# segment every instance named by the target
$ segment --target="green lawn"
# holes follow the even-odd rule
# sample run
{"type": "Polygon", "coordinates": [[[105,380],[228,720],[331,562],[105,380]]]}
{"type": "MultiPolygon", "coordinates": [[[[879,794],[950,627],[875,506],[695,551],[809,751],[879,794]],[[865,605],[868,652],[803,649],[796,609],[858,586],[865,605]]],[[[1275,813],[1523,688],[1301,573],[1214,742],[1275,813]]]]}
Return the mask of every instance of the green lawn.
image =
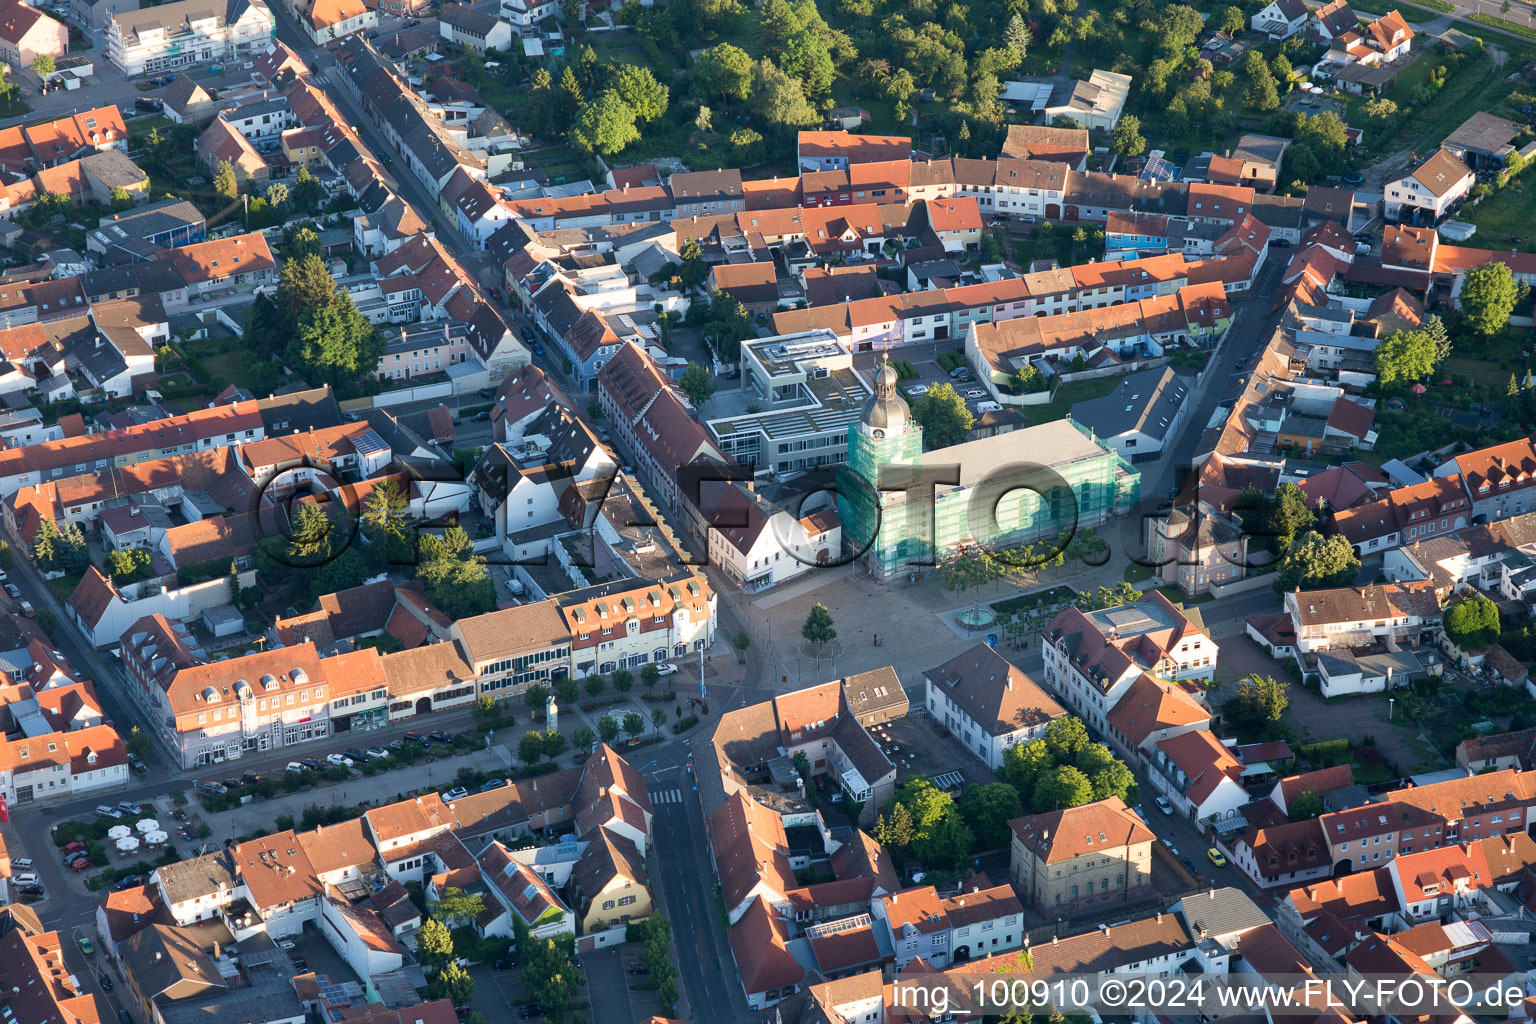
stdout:
{"type": "Polygon", "coordinates": [[[1536,180],[1527,176],[1515,179],[1508,185],[1470,209],[1464,207],[1457,217],[1477,226],[1478,232],[1468,245],[1502,249],[1514,248],[1526,252],[1536,252],[1536,185],[1536,180]]]}
{"type": "Polygon", "coordinates": [[[1068,382],[1058,387],[1052,401],[1044,405],[1022,406],[1017,407],[1029,420],[1031,426],[1059,420],[1065,417],[1072,405],[1078,402],[1102,397],[1110,393],[1122,378],[1119,374],[1068,382]]]}

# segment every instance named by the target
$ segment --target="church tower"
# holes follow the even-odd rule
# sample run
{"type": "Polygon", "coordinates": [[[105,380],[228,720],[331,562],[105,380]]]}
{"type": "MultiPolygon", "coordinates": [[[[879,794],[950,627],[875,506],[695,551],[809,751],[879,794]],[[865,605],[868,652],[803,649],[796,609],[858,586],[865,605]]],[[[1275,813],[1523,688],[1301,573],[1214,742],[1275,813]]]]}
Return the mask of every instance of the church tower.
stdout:
{"type": "Polygon", "coordinates": [[[909,511],[906,491],[892,490],[917,477],[922,462],[922,430],[898,388],[898,375],[886,356],[874,376],[874,394],[867,400],[849,438],[848,464],[839,485],[838,504],[845,546],[876,578],[886,578],[915,556],[930,532],[922,523],[910,521],[914,512],[921,520],[924,510],[915,506],[909,511]],[[906,473],[896,467],[911,467],[906,473]]]}

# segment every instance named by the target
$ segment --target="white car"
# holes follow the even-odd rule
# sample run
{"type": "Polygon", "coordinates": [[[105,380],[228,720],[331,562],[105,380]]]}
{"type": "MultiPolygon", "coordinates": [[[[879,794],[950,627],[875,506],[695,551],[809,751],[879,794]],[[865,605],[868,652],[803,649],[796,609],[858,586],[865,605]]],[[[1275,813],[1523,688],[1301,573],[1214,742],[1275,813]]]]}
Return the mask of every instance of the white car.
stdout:
{"type": "Polygon", "coordinates": [[[388,758],[390,751],[382,747],[369,747],[364,752],[371,758],[388,758]]]}
{"type": "Polygon", "coordinates": [[[907,388],[907,392],[910,396],[919,397],[926,395],[929,389],[926,385],[915,385],[907,388]]]}
{"type": "Polygon", "coordinates": [[[352,767],[354,763],[351,759],[339,753],[331,753],[325,758],[329,763],[333,765],[348,767],[352,767]]]}
{"type": "Polygon", "coordinates": [[[680,669],[677,665],[669,663],[664,663],[656,666],[659,676],[666,676],[677,673],[680,669]]]}
{"type": "Polygon", "coordinates": [[[1165,797],[1159,796],[1156,799],[1156,803],[1160,811],[1166,815],[1171,815],[1175,812],[1170,802],[1165,797]]]}
{"type": "Polygon", "coordinates": [[[982,399],[986,397],[986,392],[977,388],[971,388],[973,389],[968,389],[963,393],[965,398],[978,399],[982,399]]]}

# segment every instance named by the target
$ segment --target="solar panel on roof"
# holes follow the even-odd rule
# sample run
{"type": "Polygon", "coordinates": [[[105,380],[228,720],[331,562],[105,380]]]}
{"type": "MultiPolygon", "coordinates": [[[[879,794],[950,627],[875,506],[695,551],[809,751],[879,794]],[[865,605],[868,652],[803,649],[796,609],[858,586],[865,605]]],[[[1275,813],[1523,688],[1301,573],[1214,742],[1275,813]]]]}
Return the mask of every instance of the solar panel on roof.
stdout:
{"type": "Polygon", "coordinates": [[[371,429],[353,439],[353,444],[359,454],[365,456],[371,455],[389,449],[388,444],[382,439],[378,433],[371,429]]]}

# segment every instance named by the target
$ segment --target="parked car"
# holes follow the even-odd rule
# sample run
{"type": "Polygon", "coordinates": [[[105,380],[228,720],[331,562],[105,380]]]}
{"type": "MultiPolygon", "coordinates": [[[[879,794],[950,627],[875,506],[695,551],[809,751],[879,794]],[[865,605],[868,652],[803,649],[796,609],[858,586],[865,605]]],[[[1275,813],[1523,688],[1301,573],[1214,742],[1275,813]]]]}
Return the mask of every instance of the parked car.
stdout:
{"type": "Polygon", "coordinates": [[[222,795],[228,792],[227,787],[220,782],[212,781],[206,781],[198,784],[199,792],[212,795],[222,795]]]}
{"type": "Polygon", "coordinates": [[[428,738],[431,742],[439,744],[447,745],[452,743],[452,739],[447,733],[440,731],[434,731],[428,734],[428,738]]]}
{"type": "Polygon", "coordinates": [[[366,754],[354,748],[350,748],[342,752],[344,756],[351,759],[355,764],[364,764],[372,759],[366,754]]]}
{"type": "Polygon", "coordinates": [[[468,791],[464,787],[456,786],[442,794],[443,799],[450,802],[465,798],[469,795],[468,791]]]}
{"type": "Polygon", "coordinates": [[[245,783],[240,778],[234,777],[230,777],[223,780],[222,783],[226,790],[236,790],[244,787],[245,783]]]}
{"type": "Polygon", "coordinates": [[[484,422],[489,420],[490,416],[490,412],[487,410],[482,410],[474,415],[471,420],[474,422],[484,422]]]}
{"type": "Polygon", "coordinates": [[[66,855],[84,851],[85,849],[85,844],[79,841],[73,841],[62,848],[62,852],[66,855]]]}
{"type": "Polygon", "coordinates": [[[480,787],[479,792],[484,793],[509,786],[508,780],[504,779],[492,779],[485,783],[480,787]]]}
{"type": "Polygon", "coordinates": [[[127,876],[119,880],[114,886],[114,891],[122,891],[131,888],[144,885],[145,881],[144,876],[136,874],[127,876]]]}
{"type": "Polygon", "coordinates": [[[408,731],[402,735],[401,742],[416,742],[425,745],[427,742],[426,737],[419,733],[408,731]]]}
{"type": "Polygon", "coordinates": [[[1160,811],[1166,815],[1172,815],[1174,810],[1170,802],[1164,796],[1157,796],[1155,801],[1160,811]]]}
{"type": "Polygon", "coordinates": [[[260,775],[255,772],[246,772],[241,776],[241,780],[244,785],[251,786],[257,784],[260,780],[260,775]]]}
{"type": "Polygon", "coordinates": [[[113,985],[109,976],[104,973],[97,976],[103,989],[109,992],[113,990],[113,985]]]}
{"type": "Polygon", "coordinates": [[[286,766],[285,770],[291,772],[301,772],[305,770],[304,766],[298,762],[294,761],[290,761],[286,766]]]}
{"type": "Polygon", "coordinates": [[[298,759],[303,766],[313,770],[322,770],[326,767],[325,763],[313,757],[305,757],[298,759]]]}
{"type": "Polygon", "coordinates": [[[88,937],[82,936],[77,937],[77,943],[82,953],[88,956],[93,956],[95,951],[94,946],[88,937]]]}
{"type": "Polygon", "coordinates": [[[913,397],[920,397],[926,395],[929,389],[926,385],[912,385],[906,389],[908,394],[913,397]]]}
{"type": "Polygon", "coordinates": [[[326,760],[329,764],[339,766],[348,767],[352,767],[354,761],[340,753],[332,753],[327,755],[326,760]]]}
{"type": "Polygon", "coordinates": [[[648,967],[640,961],[636,960],[628,965],[628,973],[635,975],[642,975],[650,973],[648,967]]]}
{"type": "Polygon", "coordinates": [[[101,805],[95,808],[96,816],[109,818],[115,820],[121,820],[124,814],[119,810],[108,805],[101,805]]]}
{"type": "Polygon", "coordinates": [[[5,583],[4,588],[7,595],[14,600],[19,600],[21,597],[21,591],[14,583],[5,583]]]}
{"type": "Polygon", "coordinates": [[[499,958],[494,961],[493,970],[497,972],[501,972],[513,969],[516,965],[509,958],[499,958]]]}
{"type": "Polygon", "coordinates": [[[137,111],[148,113],[153,113],[161,111],[164,105],[162,100],[150,97],[140,97],[135,100],[135,107],[137,111]]]}
{"type": "Polygon", "coordinates": [[[366,754],[371,758],[385,758],[389,756],[390,752],[388,749],[381,747],[371,747],[366,750],[366,754]]]}
{"type": "Polygon", "coordinates": [[[1207,855],[1211,862],[1218,867],[1224,867],[1227,863],[1225,856],[1216,847],[1210,847],[1207,851],[1207,855]]]}
{"type": "Polygon", "coordinates": [[[485,388],[477,390],[477,395],[481,398],[487,400],[492,400],[495,396],[495,389],[489,388],[485,388]]]}
{"type": "Polygon", "coordinates": [[[490,293],[493,299],[497,300],[501,300],[503,296],[499,287],[491,286],[490,289],[490,293]]]}
{"type": "Polygon", "coordinates": [[[118,803],[117,807],[126,814],[134,816],[140,816],[143,812],[141,806],[134,802],[125,800],[118,803]]]}
{"type": "Polygon", "coordinates": [[[658,670],[659,675],[664,677],[679,672],[679,668],[676,664],[668,663],[663,663],[656,666],[658,670]]]}
{"type": "Polygon", "coordinates": [[[39,883],[25,884],[17,886],[17,890],[21,895],[41,897],[45,896],[46,892],[43,886],[39,883]]]}
{"type": "Polygon", "coordinates": [[[522,1019],[531,1019],[543,1016],[544,1012],[542,1006],[537,1003],[530,1003],[522,1006],[519,1010],[519,1017],[522,1019]]]}
{"type": "Polygon", "coordinates": [[[131,1015],[124,1008],[118,1011],[118,1017],[120,1024],[133,1024],[131,1015]]]}

